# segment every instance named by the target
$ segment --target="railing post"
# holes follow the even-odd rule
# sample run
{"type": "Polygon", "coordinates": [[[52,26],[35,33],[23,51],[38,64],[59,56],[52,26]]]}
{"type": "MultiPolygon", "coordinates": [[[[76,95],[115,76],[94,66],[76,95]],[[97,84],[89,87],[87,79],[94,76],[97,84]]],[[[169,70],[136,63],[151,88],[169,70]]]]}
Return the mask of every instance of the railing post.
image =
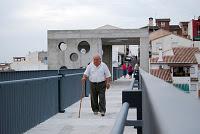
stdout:
{"type": "Polygon", "coordinates": [[[61,74],[60,71],[58,75],[62,75],[62,77],[59,77],[58,80],[58,110],[60,113],[64,113],[65,111],[66,110],[62,109],[62,94],[61,90],[62,86],[61,87],[62,82],[61,82],[64,76],[64,74],[61,74]]]}
{"type": "MultiPolygon", "coordinates": [[[[136,108],[137,110],[137,119],[136,123],[132,122],[132,124],[136,129],[137,127],[137,132],[138,134],[142,134],[142,91],[140,90],[125,90],[123,91],[122,92],[122,103],[127,102],[129,103],[129,108],[136,108]],[[136,124],[140,124],[141,125],[136,125],[136,124]]],[[[132,121],[128,122],[131,123],[131,122],[132,121]]]]}

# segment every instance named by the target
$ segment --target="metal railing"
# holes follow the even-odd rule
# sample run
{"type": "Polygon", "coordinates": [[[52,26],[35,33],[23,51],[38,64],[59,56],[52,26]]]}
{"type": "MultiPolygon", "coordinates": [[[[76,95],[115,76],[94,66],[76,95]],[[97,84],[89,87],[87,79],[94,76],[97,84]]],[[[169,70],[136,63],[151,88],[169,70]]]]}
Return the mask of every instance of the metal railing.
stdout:
{"type": "Polygon", "coordinates": [[[140,84],[142,89],[142,109],[143,129],[143,133],[146,134],[196,134],[200,133],[200,126],[199,128],[200,120],[199,116],[200,110],[200,100],[196,97],[190,94],[185,93],[173,86],[173,85],[166,82],[160,79],[149,74],[142,70],[140,70],[141,78],[140,84]]]}
{"type": "MultiPolygon", "coordinates": [[[[20,72],[13,72],[8,73],[9,77],[4,74],[5,81],[0,81],[0,134],[17,134],[22,133],[49,118],[59,112],[64,112],[64,109],[80,99],[81,92],[82,88],[81,83],[82,71],[80,74],[80,70],[75,74],[67,74],[67,71],[50,71],[50,74],[54,74],[57,72],[57,75],[52,76],[48,75],[48,71],[42,72],[41,77],[36,78],[36,74],[32,78],[33,71],[30,76],[30,74],[26,72],[21,72],[23,75],[17,76],[20,72]],[[12,73],[15,75],[17,75],[12,77],[12,73]],[[11,78],[10,82],[7,78],[11,78]]],[[[35,73],[38,74],[38,72],[35,73]]]]}
{"type": "Polygon", "coordinates": [[[123,132],[124,126],[133,126],[137,129],[137,133],[140,134],[189,134],[187,133],[194,134],[198,134],[200,131],[200,126],[199,128],[200,120],[199,116],[200,110],[200,102],[199,98],[194,96],[194,95],[183,92],[172,85],[158,78],[153,76],[146,72],[140,69],[139,90],[131,90],[134,82],[131,83],[129,87],[131,89],[122,91],[122,103],[128,103],[130,108],[137,108],[137,121],[127,120],[125,121],[126,123],[124,125],[124,117],[125,119],[127,115],[123,112],[127,111],[128,108],[122,108],[111,133],[116,133],[122,134],[123,132]]]}
{"type": "Polygon", "coordinates": [[[40,70],[24,71],[16,71],[4,72],[0,72],[0,81],[7,81],[16,80],[25,79],[36,78],[43,77],[54,76],[60,74],[67,74],[80,73],[84,71],[84,69],[68,69],[64,70],[40,70]]]}
{"type": "Polygon", "coordinates": [[[122,107],[118,115],[117,121],[116,119],[113,129],[112,127],[112,129],[110,134],[123,134],[124,128],[127,118],[128,113],[129,105],[126,101],[125,103],[123,103],[122,107]]]}
{"type": "Polygon", "coordinates": [[[123,104],[119,114],[112,129],[111,134],[123,134],[124,128],[126,126],[135,126],[133,127],[137,128],[138,134],[141,134],[142,132],[142,98],[142,93],[139,89],[138,91],[138,81],[134,79],[133,79],[129,86],[129,88],[123,91],[122,92],[122,102],[123,104]],[[127,120],[128,110],[131,108],[136,108],[137,112],[137,120],[127,120]]]}

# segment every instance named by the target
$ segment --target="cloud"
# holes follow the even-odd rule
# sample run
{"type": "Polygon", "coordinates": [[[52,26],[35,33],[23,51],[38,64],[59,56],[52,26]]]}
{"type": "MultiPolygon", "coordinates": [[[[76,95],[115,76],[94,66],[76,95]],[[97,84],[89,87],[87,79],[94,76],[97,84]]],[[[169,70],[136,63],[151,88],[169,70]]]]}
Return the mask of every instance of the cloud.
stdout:
{"type": "Polygon", "coordinates": [[[123,28],[138,28],[147,25],[149,17],[158,18],[166,17],[171,18],[172,24],[178,24],[179,21],[188,21],[192,19],[195,14],[196,18],[200,13],[199,7],[200,1],[198,0],[185,1],[179,0],[174,1],[170,0],[114,0],[72,0],[74,1],[66,0],[47,0],[43,1],[39,0],[1,0],[0,11],[0,22],[1,30],[0,34],[1,46],[0,52],[3,56],[0,57],[0,62],[3,62],[12,59],[13,56],[21,56],[26,55],[29,51],[42,50],[42,49],[46,50],[47,46],[47,29],[91,29],[107,24],[109,24],[123,28]],[[9,47],[12,46],[12,49],[9,47]]]}

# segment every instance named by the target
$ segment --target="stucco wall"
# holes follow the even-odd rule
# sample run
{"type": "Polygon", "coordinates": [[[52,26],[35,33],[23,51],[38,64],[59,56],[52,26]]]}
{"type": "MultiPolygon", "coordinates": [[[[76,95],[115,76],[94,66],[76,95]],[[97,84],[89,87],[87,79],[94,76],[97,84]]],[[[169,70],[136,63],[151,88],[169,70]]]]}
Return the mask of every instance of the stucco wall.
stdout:
{"type": "Polygon", "coordinates": [[[173,34],[170,35],[166,36],[165,36],[158,39],[152,41],[152,54],[154,55],[158,55],[159,46],[160,47],[162,47],[163,53],[164,51],[166,55],[171,55],[170,49],[171,51],[172,47],[192,47],[193,45],[193,41],[189,40],[179,36],[177,36],[173,34]]]}

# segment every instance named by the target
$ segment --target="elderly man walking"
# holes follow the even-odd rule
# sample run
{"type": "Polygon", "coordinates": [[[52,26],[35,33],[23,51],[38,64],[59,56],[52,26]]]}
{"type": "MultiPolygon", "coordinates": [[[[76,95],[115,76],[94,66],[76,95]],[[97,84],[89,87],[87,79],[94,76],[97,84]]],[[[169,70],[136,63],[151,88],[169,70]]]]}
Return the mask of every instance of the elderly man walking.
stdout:
{"type": "Polygon", "coordinates": [[[97,115],[99,111],[101,114],[101,116],[104,116],[106,111],[106,101],[105,94],[106,88],[109,89],[110,87],[110,83],[111,75],[109,70],[106,64],[102,62],[101,63],[101,58],[99,54],[95,54],[93,57],[93,62],[90,63],[87,67],[84,73],[82,78],[82,82],[85,82],[89,77],[90,84],[90,88],[91,104],[92,110],[96,116],[97,115]]]}

